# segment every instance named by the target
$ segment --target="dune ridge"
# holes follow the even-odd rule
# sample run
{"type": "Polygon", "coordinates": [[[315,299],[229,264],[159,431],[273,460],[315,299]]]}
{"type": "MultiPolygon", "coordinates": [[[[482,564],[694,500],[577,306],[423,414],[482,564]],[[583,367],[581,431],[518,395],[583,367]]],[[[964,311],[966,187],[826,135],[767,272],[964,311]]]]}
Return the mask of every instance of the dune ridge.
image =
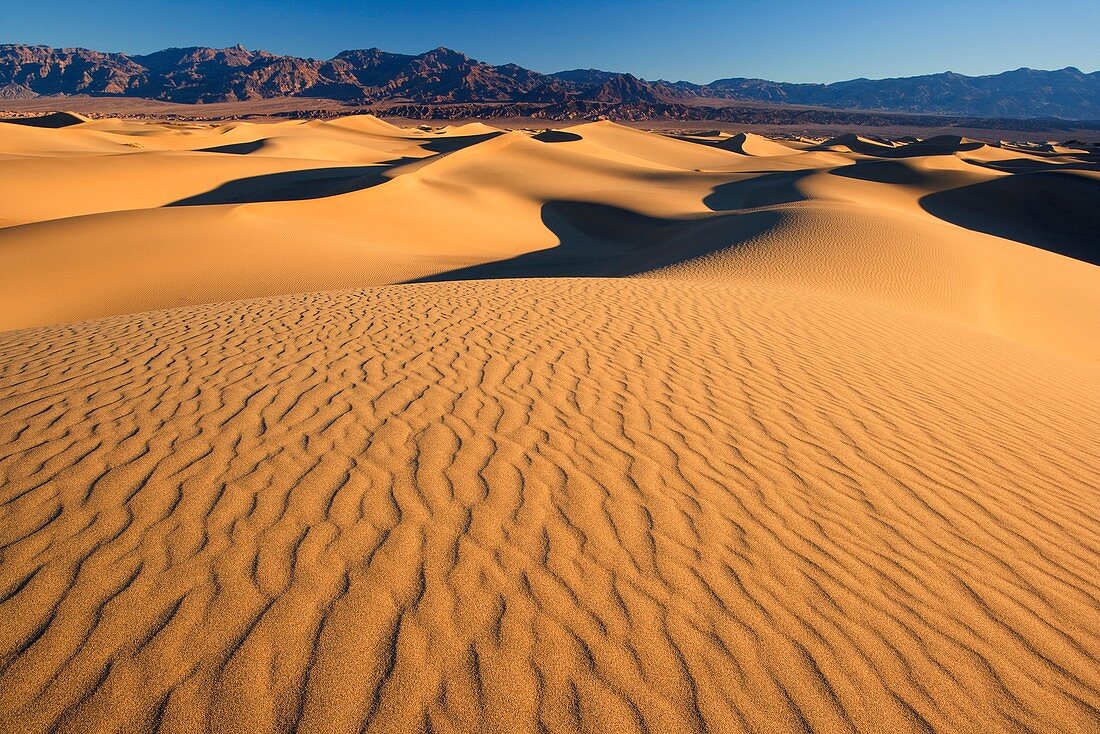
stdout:
{"type": "Polygon", "coordinates": [[[0,124],[0,144],[17,154],[0,178],[0,265],[12,277],[0,297],[0,328],[15,328],[175,306],[276,294],[454,277],[617,276],[671,268],[678,277],[741,277],[869,298],[1083,358],[1100,358],[1092,333],[1100,308],[1092,268],[1038,251],[1036,247],[1093,263],[1099,260],[1091,215],[1100,199],[1100,175],[1095,153],[1010,149],[947,136],[890,145],[852,135],[812,146],[745,137],[677,139],[602,122],[577,125],[553,135],[497,131],[481,123],[442,129],[406,129],[368,115],[328,122],[240,123],[201,126],[96,120],[54,130],[0,124]],[[1058,201],[1070,202],[1058,217],[1051,216],[1058,201]],[[119,185],[96,186],[107,175],[119,185]]]}
{"type": "Polygon", "coordinates": [[[1091,732],[1100,728],[1100,340],[1100,271],[1090,262],[1097,163],[1088,151],[1015,149],[960,140],[794,142],[710,134],[661,136],[600,122],[556,131],[498,131],[482,125],[418,130],[357,116],[330,122],[198,126],[95,120],[54,128],[0,126],[0,398],[0,730],[16,732],[1091,732]]]}

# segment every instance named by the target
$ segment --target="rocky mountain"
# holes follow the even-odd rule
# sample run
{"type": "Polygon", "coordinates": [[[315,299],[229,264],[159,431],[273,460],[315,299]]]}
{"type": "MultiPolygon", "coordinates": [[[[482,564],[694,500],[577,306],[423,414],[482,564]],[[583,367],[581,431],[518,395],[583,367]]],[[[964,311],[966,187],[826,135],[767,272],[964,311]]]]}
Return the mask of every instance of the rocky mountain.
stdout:
{"type": "Polygon", "coordinates": [[[792,84],[741,78],[720,79],[705,86],[696,93],[706,97],[840,108],[939,114],[955,114],[991,117],[1058,117],[1068,119],[1100,119],[1100,71],[1087,74],[1072,66],[1061,70],[1046,71],[1023,68],[994,75],[972,77],[950,72],[912,77],[875,80],[863,78],[828,84],[792,84]]]}
{"type": "Polygon", "coordinates": [[[882,80],[858,79],[830,84],[794,84],[747,78],[726,78],[703,85],[681,82],[647,81],[628,74],[580,68],[546,75],[512,64],[492,65],[443,47],[417,55],[391,53],[376,48],[344,51],[328,60],[279,55],[237,46],[219,49],[203,47],[173,48],[143,55],[100,52],[86,49],[8,44],[0,46],[0,99],[19,99],[41,95],[130,96],[185,103],[203,103],[287,97],[316,97],[356,103],[389,102],[421,104],[545,104],[568,110],[598,104],[630,107],[635,112],[710,99],[857,110],[1015,118],[1050,117],[1100,120],[1100,72],[1086,74],[1073,67],[1052,72],[1023,69],[975,78],[952,73],[882,80]]]}
{"type": "Polygon", "coordinates": [[[39,96],[34,91],[29,88],[19,84],[9,84],[0,85],[0,99],[30,99],[39,96]]]}
{"type": "Polygon", "coordinates": [[[109,54],[83,49],[56,49],[44,46],[0,45],[0,88],[22,88],[37,94],[75,94],[132,96],[184,103],[201,103],[295,96],[320,97],[360,102],[394,99],[436,103],[451,102],[559,99],[574,91],[572,84],[510,64],[495,67],[442,47],[417,55],[396,54],[374,49],[344,51],[328,61],[284,56],[237,46],[223,49],[200,47],[167,49],[146,55],[109,54]]]}
{"type": "Polygon", "coordinates": [[[589,101],[617,104],[630,103],[671,103],[691,96],[662,82],[646,82],[630,74],[617,74],[606,78],[602,83],[587,85],[587,89],[580,94],[578,98],[589,101]]]}
{"type": "Polygon", "coordinates": [[[605,71],[589,68],[591,69],[581,69],[567,70],[556,72],[550,75],[558,79],[584,86],[597,86],[622,75],[622,73],[605,71]]]}

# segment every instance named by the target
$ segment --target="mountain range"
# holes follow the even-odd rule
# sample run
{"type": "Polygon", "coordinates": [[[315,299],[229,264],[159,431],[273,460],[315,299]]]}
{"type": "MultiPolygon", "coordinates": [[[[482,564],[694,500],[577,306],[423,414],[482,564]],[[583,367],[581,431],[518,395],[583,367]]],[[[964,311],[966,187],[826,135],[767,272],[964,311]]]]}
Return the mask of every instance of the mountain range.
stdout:
{"type": "Polygon", "coordinates": [[[0,99],[17,99],[48,95],[81,95],[139,97],[181,103],[204,103],[289,97],[315,97],[362,104],[389,102],[425,104],[514,103],[559,105],[630,105],[641,111],[662,105],[712,105],[719,101],[942,115],[1014,118],[1100,119],[1100,72],[1086,73],[1072,67],[1050,72],[1023,68],[994,75],[972,77],[951,72],[903,78],[856,79],[828,84],[788,83],[737,77],[719,79],[707,84],[644,80],[628,73],[580,69],[544,74],[512,64],[492,65],[443,46],[417,55],[391,53],[376,48],[344,51],[327,60],[280,55],[241,46],[172,48],[141,55],[4,43],[0,47],[0,99]]]}

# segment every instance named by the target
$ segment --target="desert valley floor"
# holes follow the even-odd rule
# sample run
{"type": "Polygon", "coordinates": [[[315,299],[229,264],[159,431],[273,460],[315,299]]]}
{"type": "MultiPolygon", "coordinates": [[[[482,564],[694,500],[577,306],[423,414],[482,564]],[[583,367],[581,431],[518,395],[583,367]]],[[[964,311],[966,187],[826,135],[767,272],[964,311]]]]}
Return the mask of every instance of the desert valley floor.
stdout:
{"type": "Polygon", "coordinates": [[[63,114],[0,126],[0,724],[4,732],[1100,732],[1100,158],[1095,149],[933,139],[772,140],[746,133],[655,134],[600,121],[556,130],[503,132],[482,124],[407,129],[367,115],[329,121],[204,124],[99,120],[63,114]]]}

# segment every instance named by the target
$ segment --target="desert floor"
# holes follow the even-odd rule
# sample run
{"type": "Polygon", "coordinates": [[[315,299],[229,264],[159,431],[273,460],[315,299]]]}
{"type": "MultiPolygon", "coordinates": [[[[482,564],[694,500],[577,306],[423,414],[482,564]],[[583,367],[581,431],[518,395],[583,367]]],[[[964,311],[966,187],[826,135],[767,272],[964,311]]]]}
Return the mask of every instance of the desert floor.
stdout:
{"type": "Polygon", "coordinates": [[[1100,732],[1100,154],[1051,144],[984,144],[962,138],[775,140],[748,134],[665,135],[599,122],[550,131],[498,130],[482,124],[407,129],[367,116],[307,122],[199,124],[86,119],[64,113],[0,126],[0,730],[7,732],[1100,732]]]}

